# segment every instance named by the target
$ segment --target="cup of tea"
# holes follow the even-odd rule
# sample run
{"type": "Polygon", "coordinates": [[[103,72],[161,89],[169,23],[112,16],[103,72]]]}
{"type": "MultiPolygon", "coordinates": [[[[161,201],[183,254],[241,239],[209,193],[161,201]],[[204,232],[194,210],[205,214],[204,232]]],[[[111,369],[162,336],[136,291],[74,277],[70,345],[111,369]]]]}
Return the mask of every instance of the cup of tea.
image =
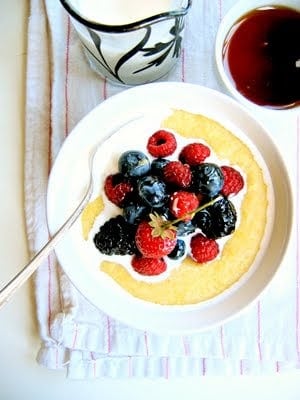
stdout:
{"type": "Polygon", "coordinates": [[[140,0],[111,0],[107,2],[103,0],[60,0],[62,5],[68,13],[81,41],[87,59],[92,69],[111,81],[123,85],[137,85],[154,81],[167,75],[173,67],[180,55],[186,16],[191,6],[192,0],[152,0],[141,4],[140,0]]]}
{"type": "Polygon", "coordinates": [[[216,64],[221,80],[230,93],[240,101],[248,106],[262,106],[274,110],[294,108],[300,104],[300,4],[298,0],[273,0],[269,2],[265,0],[254,0],[247,2],[240,0],[226,14],[220,24],[216,38],[215,53],[216,64]]]}

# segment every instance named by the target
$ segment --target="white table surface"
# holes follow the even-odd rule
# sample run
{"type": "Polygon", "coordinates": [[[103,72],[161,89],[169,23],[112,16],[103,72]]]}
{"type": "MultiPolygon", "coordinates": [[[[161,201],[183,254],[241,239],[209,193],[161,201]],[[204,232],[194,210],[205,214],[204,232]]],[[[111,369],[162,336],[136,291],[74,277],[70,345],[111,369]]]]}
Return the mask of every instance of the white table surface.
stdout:
{"type": "MultiPolygon", "coordinates": [[[[39,366],[35,360],[36,354],[39,347],[39,339],[35,311],[32,280],[30,280],[0,312],[0,400],[29,399],[56,400],[75,399],[154,399],[216,399],[220,397],[233,400],[241,397],[245,400],[260,399],[268,400],[285,399],[300,399],[300,373],[296,371],[287,375],[277,375],[265,377],[208,378],[148,381],[144,380],[121,380],[71,381],[66,379],[63,371],[51,371],[39,366]]],[[[1,223],[0,244],[0,285],[3,286],[28,260],[23,204],[23,167],[25,74],[26,62],[26,35],[28,11],[28,2],[24,0],[2,0],[0,19],[0,53],[1,57],[0,68],[0,133],[1,137],[0,158],[0,219],[1,223]]]]}

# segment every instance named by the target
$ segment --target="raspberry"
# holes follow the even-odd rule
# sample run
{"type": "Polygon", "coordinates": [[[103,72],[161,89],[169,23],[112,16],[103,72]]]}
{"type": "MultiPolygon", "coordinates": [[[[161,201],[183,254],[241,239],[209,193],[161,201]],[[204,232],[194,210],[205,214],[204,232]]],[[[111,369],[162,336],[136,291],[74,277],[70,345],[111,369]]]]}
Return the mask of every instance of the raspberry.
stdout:
{"type": "Polygon", "coordinates": [[[192,143],[187,145],[180,151],[179,158],[181,162],[194,166],[199,164],[205,160],[210,154],[211,153],[209,148],[205,145],[200,143],[192,143]]]}
{"type": "Polygon", "coordinates": [[[154,236],[153,233],[153,229],[147,221],[142,221],[138,226],[135,238],[136,245],[138,249],[144,257],[151,258],[159,258],[164,256],[170,253],[174,248],[177,242],[176,237],[176,233],[172,230],[167,230],[162,237],[162,235],[154,236]]]}
{"type": "Polygon", "coordinates": [[[172,161],[165,165],[163,169],[163,174],[164,180],[168,183],[173,184],[179,187],[186,188],[190,185],[192,178],[192,176],[190,168],[188,164],[183,164],[182,162],[178,161],[172,161]]]}
{"type": "Polygon", "coordinates": [[[191,220],[193,216],[192,214],[188,215],[186,214],[194,212],[199,205],[199,201],[197,197],[194,193],[183,191],[179,191],[173,193],[170,199],[170,209],[173,215],[177,218],[182,218],[184,222],[185,221],[191,220]]]}
{"type": "Polygon", "coordinates": [[[232,167],[228,166],[222,166],[221,168],[224,178],[224,183],[222,189],[222,194],[227,197],[228,196],[232,194],[237,194],[244,186],[244,181],[242,176],[239,171],[238,171],[232,167]]]}
{"type": "Polygon", "coordinates": [[[133,191],[133,189],[132,185],[128,182],[123,180],[124,179],[122,175],[120,174],[116,174],[112,175],[108,175],[105,180],[104,186],[104,190],[106,195],[111,202],[118,206],[122,206],[123,203],[126,197],[129,193],[133,191]]]}
{"type": "Polygon", "coordinates": [[[149,276],[158,275],[162,273],[167,270],[167,265],[165,261],[161,258],[150,258],[138,256],[134,256],[132,259],[131,264],[134,270],[140,274],[149,276]]]}
{"type": "Polygon", "coordinates": [[[158,130],[158,131],[151,135],[149,139],[147,144],[147,148],[150,154],[155,157],[165,157],[170,155],[176,150],[177,144],[175,136],[170,132],[163,130],[158,130]]]}
{"type": "Polygon", "coordinates": [[[191,248],[191,255],[194,261],[198,263],[204,263],[212,260],[217,257],[217,256],[219,252],[219,248],[218,244],[216,240],[207,238],[201,234],[197,234],[191,238],[190,246],[191,248]]]}

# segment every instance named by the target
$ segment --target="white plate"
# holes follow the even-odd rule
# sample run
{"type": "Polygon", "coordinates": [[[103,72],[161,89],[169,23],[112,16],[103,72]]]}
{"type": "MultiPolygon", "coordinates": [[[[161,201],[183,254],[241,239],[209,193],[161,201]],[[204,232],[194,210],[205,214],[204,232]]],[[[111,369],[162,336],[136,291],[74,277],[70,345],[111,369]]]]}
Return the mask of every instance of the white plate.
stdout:
{"type": "MultiPolygon", "coordinates": [[[[117,133],[118,141],[114,140],[120,148],[143,128],[146,122],[154,127],[159,125],[165,113],[175,108],[205,115],[219,122],[233,132],[243,136],[245,141],[259,152],[267,167],[274,191],[274,220],[276,220],[276,230],[271,223],[266,239],[267,251],[260,255],[259,265],[241,279],[238,283],[215,299],[191,306],[162,306],[137,299],[130,295],[103,273],[99,271],[99,266],[95,261],[95,248],[92,243],[83,240],[79,221],[56,248],[56,254],[61,265],[75,286],[91,303],[111,316],[131,326],[146,330],[162,333],[185,333],[199,331],[210,328],[238,314],[254,301],[268,285],[278,269],[286,249],[291,229],[292,209],[291,193],[288,175],[283,162],[276,147],[265,129],[238,103],[225,95],[210,89],[191,84],[166,82],[150,84],[129,89],[108,99],[97,107],[81,120],[68,137],[62,147],[51,172],[48,189],[47,204],[48,221],[51,234],[54,234],[79,202],[84,192],[88,177],[88,154],[94,146],[118,126],[138,115],[143,114],[143,118],[129,123],[117,133]]],[[[99,157],[99,166],[108,163],[110,159],[109,151],[105,150],[99,157]]]]}

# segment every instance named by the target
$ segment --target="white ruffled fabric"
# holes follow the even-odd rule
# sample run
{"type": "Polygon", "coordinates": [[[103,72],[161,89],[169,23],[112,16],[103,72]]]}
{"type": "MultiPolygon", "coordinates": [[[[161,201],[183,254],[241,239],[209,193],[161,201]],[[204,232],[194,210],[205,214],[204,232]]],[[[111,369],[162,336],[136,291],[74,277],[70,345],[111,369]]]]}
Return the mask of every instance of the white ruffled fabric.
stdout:
{"type": "MultiPolygon", "coordinates": [[[[211,331],[187,336],[161,336],[137,330],[116,321],[90,305],[71,284],[58,264],[53,253],[40,267],[35,276],[37,315],[40,329],[41,347],[37,357],[39,363],[50,369],[65,369],[68,377],[79,379],[103,377],[133,377],[166,378],[201,375],[268,374],[278,373],[299,367],[300,343],[300,316],[299,213],[299,158],[300,112],[287,113],[278,115],[267,111],[261,111],[257,116],[267,125],[286,160],[295,190],[295,225],[288,253],[276,278],[260,300],[241,316],[211,331]]],[[[77,37],[65,12],[58,1],[48,0],[31,0],[28,37],[25,179],[25,205],[29,244],[33,255],[49,240],[45,210],[45,197],[49,172],[63,142],[77,122],[100,102],[124,89],[109,83],[94,73],[87,64],[77,37]]],[[[194,0],[188,18],[181,60],[167,79],[171,81],[183,81],[202,85],[219,90],[223,90],[218,84],[213,57],[214,42],[218,25],[225,12],[234,4],[235,0],[194,0]]]]}

